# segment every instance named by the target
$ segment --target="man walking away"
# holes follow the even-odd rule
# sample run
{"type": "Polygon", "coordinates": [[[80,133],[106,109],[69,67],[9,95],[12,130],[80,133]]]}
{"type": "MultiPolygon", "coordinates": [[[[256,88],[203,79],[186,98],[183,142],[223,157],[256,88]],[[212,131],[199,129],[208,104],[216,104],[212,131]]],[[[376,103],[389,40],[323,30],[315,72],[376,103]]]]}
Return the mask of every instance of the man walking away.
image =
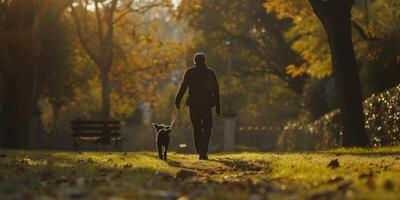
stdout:
{"type": "Polygon", "coordinates": [[[189,95],[186,104],[189,108],[190,112],[190,119],[193,127],[194,137],[194,144],[200,160],[208,160],[208,155],[207,157],[209,143],[212,132],[213,119],[212,112],[213,107],[215,107],[216,115],[220,116],[220,98],[218,82],[214,71],[206,66],[206,58],[204,53],[198,53],[194,55],[194,61],[195,65],[186,71],[178,93],[175,100],[175,105],[177,109],[180,109],[180,103],[187,88],[189,88],[189,95]]]}

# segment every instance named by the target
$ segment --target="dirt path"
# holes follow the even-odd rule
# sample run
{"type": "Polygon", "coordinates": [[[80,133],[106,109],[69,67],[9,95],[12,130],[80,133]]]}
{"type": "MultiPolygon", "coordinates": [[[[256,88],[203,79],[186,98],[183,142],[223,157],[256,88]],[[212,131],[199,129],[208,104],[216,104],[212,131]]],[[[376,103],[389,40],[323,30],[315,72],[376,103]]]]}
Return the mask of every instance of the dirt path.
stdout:
{"type": "Polygon", "coordinates": [[[183,159],[181,160],[169,161],[168,163],[171,167],[176,168],[178,172],[174,178],[170,180],[172,184],[174,184],[175,191],[167,192],[160,196],[159,192],[154,193],[154,197],[166,199],[195,199],[202,198],[211,199],[218,198],[219,194],[225,197],[227,192],[232,192],[232,196],[231,199],[244,199],[249,196],[255,200],[262,199],[260,194],[269,191],[281,191],[277,188],[273,188],[271,184],[266,181],[266,177],[271,171],[270,163],[266,161],[258,161],[252,162],[248,161],[225,159],[212,159],[207,161],[187,160],[183,159]],[[181,197],[174,196],[175,194],[181,197]]]}

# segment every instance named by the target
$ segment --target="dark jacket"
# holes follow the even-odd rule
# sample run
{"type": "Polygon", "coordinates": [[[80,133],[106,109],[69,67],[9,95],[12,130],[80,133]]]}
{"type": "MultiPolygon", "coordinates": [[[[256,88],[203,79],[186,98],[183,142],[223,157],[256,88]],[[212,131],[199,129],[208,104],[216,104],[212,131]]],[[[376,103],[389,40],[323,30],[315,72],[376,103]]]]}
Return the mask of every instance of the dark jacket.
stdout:
{"type": "Polygon", "coordinates": [[[175,100],[175,105],[178,107],[187,88],[189,88],[189,95],[186,104],[190,107],[216,107],[216,112],[220,114],[220,99],[219,88],[217,79],[213,70],[206,66],[195,66],[188,69],[185,74],[178,93],[175,100]],[[210,76],[214,78],[215,86],[215,92],[212,93],[208,92],[204,89],[207,80],[210,76]]]}

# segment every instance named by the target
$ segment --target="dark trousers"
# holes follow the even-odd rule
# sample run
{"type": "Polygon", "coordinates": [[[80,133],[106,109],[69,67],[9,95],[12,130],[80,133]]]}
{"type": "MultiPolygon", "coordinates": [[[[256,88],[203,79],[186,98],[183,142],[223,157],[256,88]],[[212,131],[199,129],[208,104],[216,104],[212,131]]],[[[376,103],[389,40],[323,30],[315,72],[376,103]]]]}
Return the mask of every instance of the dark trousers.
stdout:
{"type": "Polygon", "coordinates": [[[208,152],[208,148],[210,139],[212,132],[213,119],[212,116],[212,108],[210,107],[196,107],[192,106],[191,108],[190,106],[190,117],[193,128],[194,136],[194,142],[196,150],[199,155],[206,155],[208,152]]]}

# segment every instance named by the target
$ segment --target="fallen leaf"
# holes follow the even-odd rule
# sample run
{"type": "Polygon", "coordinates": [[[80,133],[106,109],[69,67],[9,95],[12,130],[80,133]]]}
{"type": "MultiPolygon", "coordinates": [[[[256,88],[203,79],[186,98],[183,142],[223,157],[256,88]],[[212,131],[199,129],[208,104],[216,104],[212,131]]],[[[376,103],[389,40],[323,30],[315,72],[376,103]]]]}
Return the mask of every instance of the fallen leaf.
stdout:
{"type": "Polygon", "coordinates": [[[47,187],[48,185],[48,181],[39,181],[40,188],[41,187],[47,187]]]}
{"type": "Polygon", "coordinates": [[[85,184],[85,179],[82,177],[81,177],[77,179],[76,180],[75,182],[78,187],[83,187],[85,184]]]}
{"type": "Polygon", "coordinates": [[[122,173],[122,171],[118,171],[114,173],[110,173],[106,175],[105,180],[110,181],[111,181],[117,178],[121,177],[122,173]]]}
{"type": "Polygon", "coordinates": [[[77,162],[80,164],[84,164],[88,162],[85,160],[78,160],[77,162]]]}
{"type": "Polygon", "coordinates": [[[145,194],[152,197],[156,199],[172,200],[176,200],[180,195],[179,192],[174,191],[160,190],[152,190],[150,191],[145,191],[145,194]]]}
{"type": "Polygon", "coordinates": [[[249,200],[263,200],[264,199],[262,195],[258,194],[252,194],[249,196],[249,200]]]}
{"type": "Polygon", "coordinates": [[[130,163],[123,165],[123,169],[127,169],[132,168],[132,164],[130,163]]]}
{"type": "Polygon", "coordinates": [[[54,179],[53,176],[50,171],[45,171],[41,173],[40,176],[40,180],[44,181],[47,180],[54,179]]]}
{"type": "Polygon", "coordinates": [[[16,171],[20,173],[21,172],[27,171],[26,170],[24,167],[20,166],[19,165],[16,169],[16,171]]]}
{"type": "Polygon", "coordinates": [[[69,182],[68,178],[65,176],[61,176],[61,177],[56,179],[55,182],[55,183],[59,185],[62,184],[68,184],[69,182]]]}
{"type": "Polygon", "coordinates": [[[340,182],[344,180],[344,178],[340,176],[336,176],[334,177],[333,177],[327,181],[327,183],[331,184],[340,182]]]}
{"type": "Polygon", "coordinates": [[[373,189],[376,188],[376,184],[374,178],[373,177],[369,177],[366,182],[366,186],[367,185],[369,189],[373,189]]]}
{"type": "Polygon", "coordinates": [[[72,198],[79,198],[85,196],[86,194],[82,189],[78,188],[72,188],[66,187],[61,190],[61,194],[62,196],[66,196],[72,198]]]}
{"type": "Polygon", "coordinates": [[[192,171],[186,170],[181,170],[177,173],[176,178],[176,179],[181,180],[181,181],[196,175],[196,173],[192,171]]]}
{"type": "Polygon", "coordinates": [[[157,176],[161,177],[162,179],[168,181],[168,180],[172,180],[174,177],[171,175],[167,173],[161,172],[157,172],[156,175],[157,176]]]}
{"type": "Polygon", "coordinates": [[[337,186],[337,189],[341,191],[345,191],[352,185],[352,181],[349,181],[345,182],[337,186]]]}
{"type": "Polygon", "coordinates": [[[359,179],[368,178],[374,177],[376,175],[371,171],[368,173],[363,173],[359,175],[359,179]]]}
{"type": "Polygon", "coordinates": [[[309,199],[313,200],[330,199],[335,199],[334,197],[339,194],[335,191],[325,191],[321,192],[318,192],[311,195],[309,199]]]}
{"type": "Polygon", "coordinates": [[[394,188],[394,183],[390,180],[386,180],[384,184],[384,188],[387,190],[392,191],[394,188]]]}
{"type": "Polygon", "coordinates": [[[91,164],[95,163],[92,158],[89,158],[85,160],[78,160],[79,165],[80,164],[84,164],[91,163],[91,164]]]}
{"type": "Polygon", "coordinates": [[[177,199],[178,200],[189,200],[191,199],[187,196],[182,196],[177,199]]]}
{"type": "Polygon", "coordinates": [[[327,167],[332,169],[336,169],[336,168],[340,167],[340,165],[338,159],[333,159],[335,160],[331,160],[327,167]]]}

